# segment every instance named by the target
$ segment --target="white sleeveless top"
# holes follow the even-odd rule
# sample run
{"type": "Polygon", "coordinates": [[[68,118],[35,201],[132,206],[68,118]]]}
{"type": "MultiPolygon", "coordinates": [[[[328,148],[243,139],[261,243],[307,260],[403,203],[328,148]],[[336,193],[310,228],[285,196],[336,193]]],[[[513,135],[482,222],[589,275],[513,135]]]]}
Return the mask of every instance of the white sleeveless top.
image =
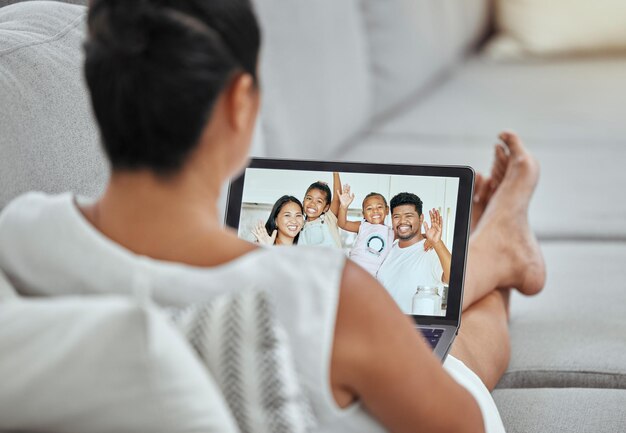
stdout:
{"type": "Polygon", "coordinates": [[[155,301],[161,305],[180,306],[209,301],[226,292],[255,287],[270,289],[274,299],[277,317],[287,332],[302,385],[309,398],[321,432],[376,432],[385,431],[357,404],[343,410],[335,403],[330,385],[330,362],[340,281],[346,258],[341,250],[311,247],[305,248],[282,247],[260,248],[221,266],[202,268],[162,261],[136,255],[105,237],[86,220],[75,205],[71,193],[53,196],[38,193],[29,193],[13,201],[0,216],[0,266],[23,295],[57,295],[111,293],[133,293],[133,285],[149,285],[155,301]]]}
{"type": "MultiPolygon", "coordinates": [[[[345,257],[342,251],[329,248],[302,248],[282,247],[260,248],[223,265],[203,268],[156,260],[135,254],[105,237],[86,220],[76,206],[71,193],[54,196],[38,193],[28,193],[11,202],[0,215],[0,267],[23,295],[70,295],[110,293],[130,294],[136,285],[149,286],[156,302],[168,306],[181,306],[209,301],[220,295],[234,290],[258,287],[270,290],[274,297],[277,318],[285,327],[294,357],[295,366],[304,390],[308,396],[318,423],[316,432],[384,432],[384,428],[357,403],[342,409],[335,403],[330,385],[330,363],[339,290],[345,257]]],[[[473,394],[481,407],[488,431],[505,431],[499,428],[489,428],[490,419],[502,425],[494,403],[480,379],[459,361],[450,357],[445,365],[450,374],[473,394]]]]}

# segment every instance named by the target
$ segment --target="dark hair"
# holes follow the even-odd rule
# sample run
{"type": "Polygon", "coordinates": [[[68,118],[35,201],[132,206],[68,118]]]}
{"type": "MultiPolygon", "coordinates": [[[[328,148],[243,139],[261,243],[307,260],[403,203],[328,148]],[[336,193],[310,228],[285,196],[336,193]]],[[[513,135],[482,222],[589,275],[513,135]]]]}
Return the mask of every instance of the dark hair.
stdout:
{"type": "Polygon", "coordinates": [[[105,151],[114,169],[150,169],[159,175],[166,176],[179,170],[195,147],[219,95],[238,71],[248,73],[256,80],[257,61],[260,42],[260,31],[249,0],[92,0],[88,15],[88,36],[84,45],[85,55],[85,75],[105,151]]]}
{"type": "Polygon", "coordinates": [[[423,203],[421,199],[416,195],[412,193],[405,192],[401,192],[393,197],[390,202],[390,207],[392,215],[394,210],[397,206],[406,205],[413,205],[420,216],[422,215],[422,209],[423,203]]]}
{"type": "Polygon", "coordinates": [[[321,191],[325,193],[326,195],[326,204],[328,205],[331,203],[332,199],[332,195],[331,191],[329,187],[326,183],[318,181],[311,184],[306,191],[305,196],[312,190],[316,189],[321,191]]]}
{"type": "Polygon", "coordinates": [[[383,200],[385,207],[389,207],[388,206],[386,199],[382,194],[375,192],[371,192],[365,196],[362,203],[362,207],[366,206],[365,205],[365,201],[369,198],[377,196],[379,197],[383,200]]]}
{"type": "MultiPolygon", "coordinates": [[[[280,212],[284,205],[291,202],[297,204],[300,208],[302,213],[304,213],[303,206],[301,202],[294,196],[284,195],[275,202],[265,225],[265,229],[270,237],[275,230],[277,230],[277,226],[276,221],[280,212]]],[[[294,244],[297,244],[299,238],[300,232],[294,237],[294,244]]]]}

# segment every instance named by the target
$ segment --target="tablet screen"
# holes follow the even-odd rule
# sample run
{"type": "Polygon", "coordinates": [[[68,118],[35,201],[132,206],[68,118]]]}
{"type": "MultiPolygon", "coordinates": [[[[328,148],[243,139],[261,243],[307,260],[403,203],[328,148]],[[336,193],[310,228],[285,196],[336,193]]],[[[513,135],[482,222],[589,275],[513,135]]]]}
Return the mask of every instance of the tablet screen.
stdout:
{"type": "MultiPolygon", "coordinates": [[[[460,186],[461,178],[457,176],[358,172],[358,164],[343,171],[291,169],[260,167],[248,167],[241,179],[238,220],[232,226],[237,227],[239,238],[269,246],[286,246],[295,248],[312,246],[341,249],[345,255],[377,279],[393,298],[404,313],[419,316],[442,317],[447,316],[452,268],[452,255],[465,255],[466,239],[459,247],[462,251],[455,250],[455,231],[457,224],[460,186]]],[[[462,217],[467,226],[467,212],[461,212],[462,217]]],[[[229,202],[229,208],[237,204],[229,202]]]]}

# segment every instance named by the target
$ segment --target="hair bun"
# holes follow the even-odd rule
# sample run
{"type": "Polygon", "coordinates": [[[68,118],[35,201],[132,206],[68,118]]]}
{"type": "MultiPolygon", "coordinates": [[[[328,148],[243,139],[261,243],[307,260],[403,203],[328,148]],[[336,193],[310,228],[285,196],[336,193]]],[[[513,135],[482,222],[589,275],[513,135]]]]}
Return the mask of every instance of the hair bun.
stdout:
{"type": "Polygon", "coordinates": [[[150,0],[94,0],[90,7],[88,19],[89,23],[91,40],[101,44],[121,55],[130,56],[140,55],[148,49],[150,38],[159,16],[159,9],[150,0]]]}

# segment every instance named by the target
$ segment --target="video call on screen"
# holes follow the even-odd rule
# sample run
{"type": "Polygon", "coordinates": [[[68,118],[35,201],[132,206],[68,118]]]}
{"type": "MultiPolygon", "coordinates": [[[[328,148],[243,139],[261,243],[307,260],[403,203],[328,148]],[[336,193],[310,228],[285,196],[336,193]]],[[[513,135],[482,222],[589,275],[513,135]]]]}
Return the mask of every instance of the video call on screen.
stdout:
{"type": "Polygon", "coordinates": [[[238,234],[240,238],[266,245],[276,245],[298,247],[314,245],[340,249],[352,260],[374,276],[385,287],[404,313],[431,316],[446,316],[448,284],[445,277],[450,275],[450,256],[452,252],[459,182],[459,178],[338,172],[340,186],[331,172],[247,168],[245,174],[238,234]],[[421,221],[415,198],[422,202],[421,221]],[[395,196],[397,204],[393,213],[390,207],[395,196]],[[428,234],[422,221],[427,222],[428,234]],[[436,222],[431,221],[432,211],[436,222]],[[312,184],[319,186],[310,189],[312,184]]]}

